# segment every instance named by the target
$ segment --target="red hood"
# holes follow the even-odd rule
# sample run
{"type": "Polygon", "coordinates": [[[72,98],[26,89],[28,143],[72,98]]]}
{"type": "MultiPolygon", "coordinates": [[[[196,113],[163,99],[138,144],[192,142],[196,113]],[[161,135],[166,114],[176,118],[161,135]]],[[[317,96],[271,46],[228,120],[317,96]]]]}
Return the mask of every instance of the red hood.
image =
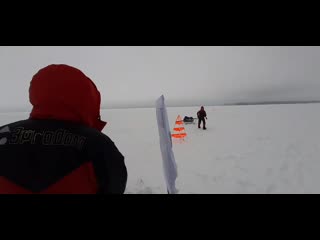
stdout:
{"type": "Polygon", "coordinates": [[[81,123],[90,127],[95,128],[101,132],[107,123],[100,120],[100,111],[101,97],[99,92],[94,83],[78,69],[65,65],[49,65],[34,75],[30,85],[29,93],[30,101],[33,106],[33,108],[29,118],[38,119],[51,119],[71,121],[81,123]]]}

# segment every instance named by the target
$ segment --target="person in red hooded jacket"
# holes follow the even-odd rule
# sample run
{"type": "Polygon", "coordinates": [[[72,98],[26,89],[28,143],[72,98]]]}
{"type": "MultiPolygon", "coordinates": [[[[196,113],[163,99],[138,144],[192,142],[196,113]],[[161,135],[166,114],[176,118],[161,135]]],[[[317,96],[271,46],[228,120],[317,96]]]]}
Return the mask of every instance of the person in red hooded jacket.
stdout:
{"type": "Polygon", "coordinates": [[[78,69],[64,64],[47,66],[34,75],[30,84],[29,93],[30,101],[33,107],[29,119],[16,122],[0,127],[0,194],[121,194],[125,192],[127,181],[127,171],[123,156],[110,138],[101,132],[106,124],[100,117],[101,96],[95,84],[83,73],[78,69]]]}

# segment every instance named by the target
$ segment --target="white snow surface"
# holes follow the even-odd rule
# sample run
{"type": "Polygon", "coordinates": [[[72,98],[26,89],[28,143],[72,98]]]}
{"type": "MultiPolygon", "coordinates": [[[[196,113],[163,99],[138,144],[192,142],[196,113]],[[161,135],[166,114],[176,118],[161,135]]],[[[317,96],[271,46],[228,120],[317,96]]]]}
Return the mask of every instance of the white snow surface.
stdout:
{"type": "MultiPolygon", "coordinates": [[[[178,168],[178,175],[176,186],[180,194],[246,194],[250,193],[265,194],[290,193],[320,193],[320,131],[320,104],[286,104],[284,105],[225,106],[205,107],[208,116],[207,125],[207,130],[198,129],[197,124],[188,124],[184,126],[188,135],[184,142],[174,142],[173,149],[178,168]]],[[[163,172],[155,108],[139,108],[135,109],[110,109],[101,111],[102,119],[109,122],[103,132],[111,138],[124,156],[128,172],[128,180],[126,194],[167,194],[163,172]]],[[[199,107],[167,107],[171,130],[173,129],[177,115],[195,117],[199,107]]],[[[0,126],[28,118],[28,113],[0,113],[0,126]]]]}

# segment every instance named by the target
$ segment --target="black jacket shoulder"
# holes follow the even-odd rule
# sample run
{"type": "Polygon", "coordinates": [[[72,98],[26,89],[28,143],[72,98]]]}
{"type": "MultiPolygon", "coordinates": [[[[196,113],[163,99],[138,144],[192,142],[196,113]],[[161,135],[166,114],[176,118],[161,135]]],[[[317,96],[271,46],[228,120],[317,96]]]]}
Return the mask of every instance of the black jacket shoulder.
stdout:
{"type": "Polygon", "coordinates": [[[87,127],[81,124],[66,121],[52,120],[42,120],[28,119],[5,125],[0,128],[0,153],[2,157],[2,175],[6,175],[10,179],[26,183],[30,180],[30,186],[34,187],[36,191],[40,191],[45,185],[53,182],[58,178],[65,175],[72,170],[87,162],[92,162],[98,185],[99,193],[124,193],[127,181],[127,171],[124,160],[124,157],[115,144],[108,136],[95,129],[87,127]],[[42,164],[43,169],[38,169],[37,172],[42,171],[39,176],[41,175],[44,182],[38,186],[31,184],[32,180],[32,174],[27,178],[22,179],[19,175],[15,168],[20,166],[21,175],[24,172],[22,168],[27,164],[38,166],[39,159],[46,159],[47,165],[42,164]],[[45,173],[53,168],[58,170],[55,175],[51,172],[45,173]],[[61,157],[69,160],[65,161],[58,161],[61,157]]]}

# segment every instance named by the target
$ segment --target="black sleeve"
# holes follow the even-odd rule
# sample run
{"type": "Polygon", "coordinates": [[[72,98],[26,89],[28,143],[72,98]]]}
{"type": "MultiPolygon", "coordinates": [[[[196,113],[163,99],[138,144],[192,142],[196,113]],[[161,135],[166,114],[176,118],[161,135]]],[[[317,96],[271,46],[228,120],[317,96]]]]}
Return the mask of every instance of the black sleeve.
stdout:
{"type": "Polygon", "coordinates": [[[127,183],[127,169],[125,165],[124,157],[117,148],[113,142],[111,140],[105,141],[104,145],[97,157],[100,159],[94,159],[95,165],[95,171],[97,175],[99,190],[98,192],[102,194],[123,194],[125,191],[127,183]]]}
{"type": "Polygon", "coordinates": [[[104,191],[102,192],[109,194],[122,194],[125,192],[127,181],[127,171],[124,160],[124,156],[120,153],[116,146],[112,142],[112,152],[110,158],[105,159],[106,163],[106,186],[104,191]]]}

